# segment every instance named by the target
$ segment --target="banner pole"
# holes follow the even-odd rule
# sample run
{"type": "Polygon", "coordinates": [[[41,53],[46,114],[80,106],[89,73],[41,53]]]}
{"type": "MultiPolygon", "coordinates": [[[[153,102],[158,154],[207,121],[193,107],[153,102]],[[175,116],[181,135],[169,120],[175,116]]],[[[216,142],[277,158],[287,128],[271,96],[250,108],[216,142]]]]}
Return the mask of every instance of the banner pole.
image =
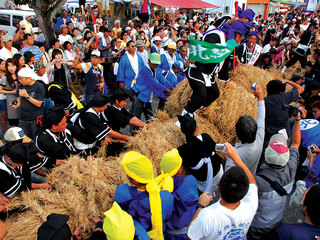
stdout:
{"type": "MultiPolygon", "coordinates": [[[[235,57],[236,53],[236,48],[234,48],[233,57],[233,73],[235,70],[235,65],[236,55],[235,57]]],[[[238,1],[236,1],[234,2],[235,10],[235,17],[238,17],[238,10],[237,12],[238,6],[238,1]]]]}

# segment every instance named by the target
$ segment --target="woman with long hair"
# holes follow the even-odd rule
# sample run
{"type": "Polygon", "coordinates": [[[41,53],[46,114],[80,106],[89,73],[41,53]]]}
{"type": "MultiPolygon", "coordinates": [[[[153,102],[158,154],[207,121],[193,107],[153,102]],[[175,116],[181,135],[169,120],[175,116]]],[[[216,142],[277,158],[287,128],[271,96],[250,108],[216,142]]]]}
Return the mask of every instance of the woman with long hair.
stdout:
{"type": "MultiPolygon", "coordinates": [[[[6,96],[4,94],[0,94],[0,103],[1,121],[1,125],[4,131],[4,134],[7,130],[7,113],[6,100],[6,96]]],[[[0,59],[0,78],[2,78],[5,74],[5,61],[2,59],[0,59]]]]}
{"type": "Polygon", "coordinates": [[[18,63],[18,71],[25,67],[25,61],[22,55],[18,53],[13,56],[13,57],[18,63]]]}
{"type": "Polygon", "coordinates": [[[9,105],[14,105],[17,99],[18,72],[18,62],[13,58],[8,58],[5,64],[5,75],[1,78],[0,85],[0,93],[6,95],[6,103],[9,122],[10,126],[18,126],[19,118],[19,108],[15,109],[14,109],[9,105]]]}

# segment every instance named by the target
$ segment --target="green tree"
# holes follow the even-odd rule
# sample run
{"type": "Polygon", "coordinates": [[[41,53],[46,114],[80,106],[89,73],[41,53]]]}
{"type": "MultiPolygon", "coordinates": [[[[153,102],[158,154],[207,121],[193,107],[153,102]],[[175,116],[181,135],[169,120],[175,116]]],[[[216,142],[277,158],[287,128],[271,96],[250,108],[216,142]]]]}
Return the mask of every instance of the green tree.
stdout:
{"type": "Polygon", "coordinates": [[[15,0],[16,4],[28,4],[30,8],[31,8],[35,11],[39,24],[39,26],[45,37],[47,47],[51,47],[50,45],[51,41],[55,38],[55,34],[54,33],[55,31],[53,23],[53,19],[56,13],[61,10],[63,6],[67,1],[68,0],[58,0],[54,1],[50,0],[15,0]]]}

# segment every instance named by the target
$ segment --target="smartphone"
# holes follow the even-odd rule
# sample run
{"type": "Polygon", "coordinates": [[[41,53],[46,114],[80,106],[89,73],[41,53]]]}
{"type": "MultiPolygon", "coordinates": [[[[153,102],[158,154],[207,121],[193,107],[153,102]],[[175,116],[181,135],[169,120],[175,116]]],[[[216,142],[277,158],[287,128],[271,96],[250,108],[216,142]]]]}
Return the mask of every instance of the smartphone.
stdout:
{"type": "Polygon", "coordinates": [[[226,148],[224,144],[216,144],[215,149],[215,151],[220,151],[225,152],[226,150],[226,148]]]}

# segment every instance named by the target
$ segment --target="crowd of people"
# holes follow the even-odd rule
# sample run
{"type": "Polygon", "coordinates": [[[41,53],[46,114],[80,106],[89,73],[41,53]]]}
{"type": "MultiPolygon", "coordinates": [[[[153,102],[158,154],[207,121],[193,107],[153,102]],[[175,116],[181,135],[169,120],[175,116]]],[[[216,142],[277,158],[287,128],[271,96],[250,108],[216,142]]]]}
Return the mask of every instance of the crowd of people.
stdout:
{"type": "MultiPolygon", "coordinates": [[[[55,32],[53,41],[48,44],[42,34],[34,35],[29,17],[21,21],[14,36],[7,35],[4,31],[0,31],[0,104],[3,145],[0,149],[0,212],[6,212],[6,205],[14,196],[27,189],[52,189],[45,177],[52,168],[65,163],[71,155],[78,154],[91,161],[103,144],[107,144],[107,156],[115,156],[126,150],[126,144],[139,128],[151,128],[150,122],[155,111],[153,101],[157,101],[157,109],[164,109],[166,100],[181,81],[187,79],[194,92],[176,121],[187,141],[182,145],[163,154],[160,162],[161,174],[155,177],[151,161],[141,153],[130,151],[124,154],[121,162],[129,182],[117,187],[112,208],[106,212],[103,220],[94,215],[92,219],[96,226],[90,239],[316,239],[320,234],[320,209],[317,204],[320,199],[319,141],[320,99],[320,86],[319,13],[307,13],[298,9],[292,9],[282,13],[270,14],[266,19],[250,10],[237,9],[237,17],[208,14],[204,11],[178,10],[172,13],[150,12],[150,1],[143,0],[131,10],[129,1],[124,1],[126,19],[116,20],[113,28],[104,18],[103,14],[109,14],[109,2],[103,0],[103,8],[83,6],[83,15],[76,16],[63,10],[52,22],[55,32]],[[267,85],[266,98],[261,86],[257,84],[251,87],[257,99],[257,119],[242,114],[234,127],[239,141],[234,147],[230,143],[218,144],[206,133],[198,135],[195,117],[198,110],[209,105],[219,97],[221,87],[232,88],[228,74],[234,68],[248,65],[257,66],[263,69],[278,68],[284,73],[299,60],[302,72],[288,80],[271,80],[267,85]],[[281,224],[288,196],[295,188],[295,180],[302,180],[306,190],[301,202],[306,222],[298,224],[281,224]],[[204,62],[192,59],[192,44],[206,42],[207,46],[227,45],[232,40],[238,44],[234,53],[218,62],[204,62]],[[76,83],[82,85],[83,96],[74,94],[72,86],[76,83]],[[219,152],[226,154],[226,162],[219,156],[219,152]],[[213,203],[218,192],[221,198],[213,203]],[[293,89],[286,92],[287,84],[293,89]]],[[[80,239],[79,230],[72,232],[67,224],[68,216],[60,214],[51,214],[38,230],[38,239],[80,239]]],[[[0,221],[0,240],[6,235],[5,225],[0,221]]],[[[115,14],[119,14],[122,4],[115,0],[115,14]]]]}

